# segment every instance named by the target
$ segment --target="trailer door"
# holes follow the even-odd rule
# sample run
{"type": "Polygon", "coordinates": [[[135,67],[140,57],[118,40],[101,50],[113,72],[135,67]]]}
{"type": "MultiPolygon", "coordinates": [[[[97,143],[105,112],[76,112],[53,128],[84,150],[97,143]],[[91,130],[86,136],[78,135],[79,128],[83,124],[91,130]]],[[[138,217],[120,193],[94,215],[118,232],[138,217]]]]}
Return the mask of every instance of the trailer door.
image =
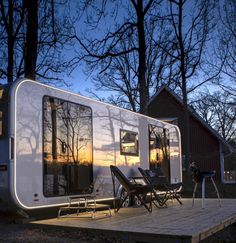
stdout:
{"type": "Polygon", "coordinates": [[[169,133],[168,129],[161,127],[160,127],[153,125],[149,125],[149,157],[150,169],[153,170],[157,169],[158,165],[162,170],[167,178],[170,179],[170,152],[169,137],[169,133]]]}
{"type": "Polygon", "coordinates": [[[68,122],[67,126],[68,138],[67,146],[68,146],[69,161],[68,166],[69,164],[69,194],[86,193],[86,189],[89,187],[93,180],[92,175],[93,171],[92,166],[92,113],[90,108],[76,104],[72,103],[68,103],[68,122]]]}

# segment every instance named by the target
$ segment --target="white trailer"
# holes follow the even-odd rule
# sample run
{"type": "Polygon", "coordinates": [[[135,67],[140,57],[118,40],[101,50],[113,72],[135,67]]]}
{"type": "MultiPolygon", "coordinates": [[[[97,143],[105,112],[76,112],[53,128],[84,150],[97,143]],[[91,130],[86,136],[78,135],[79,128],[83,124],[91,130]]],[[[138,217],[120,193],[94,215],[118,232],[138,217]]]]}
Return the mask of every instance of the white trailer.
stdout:
{"type": "Polygon", "coordinates": [[[178,127],[158,120],[76,94],[48,86],[38,82],[24,79],[15,82],[11,85],[0,85],[0,199],[11,202],[16,206],[26,210],[64,205],[68,202],[68,197],[88,193],[96,193],[96,199],[112,199],[113,195],[110,165],[116,165],[129,177],[139,175],[137,167],[150,168],[160,165],[172,184],[182,182],[182,167],[180,133],[178,127]]]}

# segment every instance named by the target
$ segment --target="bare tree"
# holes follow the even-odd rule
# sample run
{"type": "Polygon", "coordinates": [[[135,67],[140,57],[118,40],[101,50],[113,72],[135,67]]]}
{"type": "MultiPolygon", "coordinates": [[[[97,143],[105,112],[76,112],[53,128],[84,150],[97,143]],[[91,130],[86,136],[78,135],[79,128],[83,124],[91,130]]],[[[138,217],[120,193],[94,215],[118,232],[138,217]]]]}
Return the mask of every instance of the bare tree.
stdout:
{"type": "Polygon", "coordinates": [[[190,157],[189,121],[188,108],[188,93],[193,91],[200,86],[220,74],[218,72],[204,80],[200,82],[196,83],[197,72],[200,68],[202,64],[202,60],[210,32],[215,24],[210,21],[214,20],[212,13],[215,7],[214,2],[210,0],[204,1],[195,1],[191,2],[184,0],[169,0],[169,10],[170,20],[173,30],[174,40],[173,45],[174,53],[170,53],[167,49],[163,48],[172,58],[176,60],[175,73],[179,80],[176,80],[180,87],[182,92],[184,112],[184,134],[183,134],[185,161],[185,167],[187,170],[190,157]],[[193,82],[194,78],[196,82],[193,82]]]}
{"type": "Polygon", "coordinates": [[[224,92],[224,93],[218,91],[212,94],[208,93],[201,93],[198,98],[193,104],[195,109],[201,117],[223,137],[227,141],[235,140],[236,136],[235,137],[236,129],[236,108],[235,104],[236,104],[235,98],[231,96],[224,92]]]}
{"type": "Polygon", "coordinates": [[[215,116],[215,108],[213,104],[213,101],[212,96],[208,90],[207,92],[201,93],[196,97],[194,101],[191,102],[191,105],[194,109],[203,119],[205,121],[213,128],[215,127],[215,121],[216,123],[215,116]]]}
{"type": "Polygon", "coordinates": [[[39,19],[38,42],[38,49],[36,72],[36,76],[40,81],[48,83],[52,85],[67,85],[64,80],[63,75],[71,73],[71,67],[69,62],[72,58],[71,52],[74,48],[71,42],[71,38],[73,31],[73,24],[71,20],[70,1],[64,0],[57,1],[51,0],[50,1],[44,0],[40,0],[39,7],[39,19]]]}
{"type": "MultiPolygon", "coordinates": [[[[109,102],[137,112],[140,107],[138,72],[138,52],[132,52],[113,58],[108,68],[103,72],[98,74],[94,81],[95,86],[97,90],[109,91],[113,91],[112,95],[108,97],[107,101],[109,102]]],[[[146,83],[148,88],[148,92],[150,97],[155,94],[159,87],[164,84],[171,86],[174,90],[177,84],[173,82],[172,71],[172,67],[175,61],[155,43],[165,43],[165,48],[171,48],[171,44],[165,41],[170,37],[170,31],[163,20],[159,21],[152,19],[145,24],[147,45],[146,52],[146,83]]],[[[128,50],[133,43],[132,36],[129,40],[121,41],[120,44],[122,50],[128,50]]]]}
{"type": "MultiPolygon", "coordinates": [[[[141,0],[132,0],[128,1],[117,1],[112,11],[119,16],[120,24],[115,24],[99,39],[93,36],[89,38],[80,38],[76,35],[75,37],[83,48],[85,52],[83,55],[78,57],[79,62],[82,58],[86,62],[90,70],[95,70],[108,76],[106,79],[109,83],[106,88],[122,92],[131,104],[132,110],[137,110],[134,97],[138,98],[139,110],[142,114],[147,114],[147,106],[149,98],[149,86],[147,76],[147,49],[148,49],[146,27],[147,22],[150,18],[152,12],[158,9],[159,2],[151,0],[147,1],[141,0]],[[126,14],[117,14],[117,10],[118,6],[121,7],[126,4],[126,6],[121,10],[126,9],[126,14]],[[121,83],[116,82],[116,77],[111,80],[112,74],[116,70],[117,77],[122,78],[121,83]],[[123,69],[126,68],[132,68],[128,71],[123,69]],[[137,82],[132,81],[137,77],[137,82]],[[111,68],[107,73],[106,71],[111,67],[111,68]],[[134,58],[136,59],[134,64],[134,58]]],[[[109,14],[106,10],[106,5],[108,2],[104,0],[99,10],[99,14],[94,16],[105,16],[109,14]]],[[[89,18],[90,22],[88,23],[98,26],[98,21],[93,21],[89,18]]],[[[104,80],[101,86],[105,87],[104,80]]],[[[101,22],[101,17],[97,19],[101,22]]],[[[107,20],[103,20],[103,24],[107,20]]],[[[108,20],[111,21],[111,16],[108,20]]]]}
{"type": "Polygon", "coordinates": [[[48,1],[44,0],[34,0],[36,1],[24,0],[20,1],[14,0],[0,0],[0,43],[1,47],[0,52],[1,56],[0,65],[0,78],[4,80],[5,78],[10,83],[14,81],[17,78],[25,76],[34,79],[38,79],[45,82],[51,82],[55,84],[55,81],[63,82],[62,74],[66,72],[70,72],[70,67],[67,59],[65,59],[63,50],[65,46],[69,47],[70,43],[70,38],[69,37],[72,30],[72,24],[69,18],[70,17],[67,11],[68,4],[66,0],[56,1],[52,0],[48,1]]]}
{"type": "Polygon", "coordinates": [[[236,27],[235,23],[236,15],[236,2],[233,0],[224,0],[222,5],[219,6],[220,20],[218,31],[218,40],[216,50],[216,57],[218,57],[219,63],[223,63],[222,76],[221,80],[220,85],[232,95],[236,95],[236,43],[236,27]]]}
{"type": "Polygon", "coordinates": [[[9,83],[13,82],[14,78],[14,63],[15,47],[18,36],[19,33],[23,25],[25,17],[25,1],[23,1],[19,3],[17,1],[11,0],[6,1],[2,0],[0,1],[1,19],[1,25],[2,29],[1,34],[1,42],[2,50],[1,50],[3,58],[2,63],[3,67],[0,68],[2,76],[6,76],[7,78],[7,82],[9,83]],[[6,46],[6,50],[2,49],[6,46]],[[5,66],[5,62],[7,63],[7,67],[5,66]]]}

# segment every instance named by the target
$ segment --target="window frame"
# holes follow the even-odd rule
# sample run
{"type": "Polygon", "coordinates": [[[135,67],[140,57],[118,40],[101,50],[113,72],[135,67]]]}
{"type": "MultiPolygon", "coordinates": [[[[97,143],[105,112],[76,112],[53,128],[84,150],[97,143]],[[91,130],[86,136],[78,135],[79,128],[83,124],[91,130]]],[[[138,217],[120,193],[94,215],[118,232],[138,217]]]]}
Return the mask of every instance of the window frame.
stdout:
{"type": "Polygon", "coordinates": [[[121,155],[130,156],[139,156],[139,137],[138,139],[139,134],[140,133],[124,129],[120,129],[120,153],[121,155]],[[122,151],[122,140],[121,136],[122,132],[125,132],[133,134],[136,136],[137,136],[136,150],[137,151],[133,153],[129,152],[126,152],[122,151]]]}

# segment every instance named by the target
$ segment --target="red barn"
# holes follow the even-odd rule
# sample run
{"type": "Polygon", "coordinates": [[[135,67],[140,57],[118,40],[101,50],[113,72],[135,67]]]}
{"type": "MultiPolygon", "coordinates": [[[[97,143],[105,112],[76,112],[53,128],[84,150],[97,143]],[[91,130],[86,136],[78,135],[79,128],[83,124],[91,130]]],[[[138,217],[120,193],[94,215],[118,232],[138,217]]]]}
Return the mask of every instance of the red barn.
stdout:
{"type": "MultiPolygon", "coordinates": [[[[232,149],[228,143],[210,126],[190,107],[188,109],[189,113],[190,131],[190,155],[191,161],[197,162],[202,170],[216,170],[216,180],[224,182],[224,156],[232,151],[232,149]]],[[[183,143],[184,120],[183,111],[183,103],[179,96],[174,93],[171,89],[166,86],[162,86],[149,102],[148,113],[149,116],[162,120],[173,123],[179,126],[182,138],[182,156],[184,157],[185,153],[183,143]]]]}

